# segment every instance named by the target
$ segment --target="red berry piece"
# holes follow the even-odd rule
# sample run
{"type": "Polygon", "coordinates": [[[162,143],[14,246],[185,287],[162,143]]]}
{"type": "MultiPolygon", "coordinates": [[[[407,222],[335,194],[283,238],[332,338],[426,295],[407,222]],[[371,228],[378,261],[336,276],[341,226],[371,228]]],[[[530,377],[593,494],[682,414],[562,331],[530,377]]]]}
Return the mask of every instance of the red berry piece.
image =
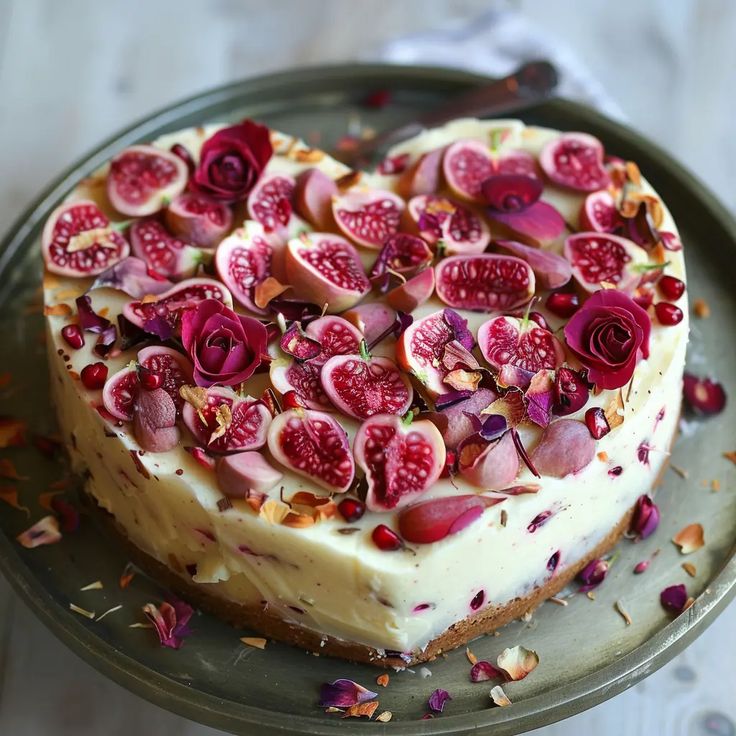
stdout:
{"type": "Polygon", "coordinates": [[[90,390],[97,390],[103,388],[108,375],[108,367],[103,362],[98,362],[85,366],[82,370],[80,376],[82,382],[85,387],[90,390]]]}
{"type": "Polygon", "coordinates": [[[70,347],[74,349],[79,349],[84,346],[85,342],[81,328],[76,324],[69,324],[61,329],[61,335],[70,347]]]}
{"type": "Polygon", "coordinates": [[[684,377],[684,397],[688,405],[695,413],[705,416],[719,414],[725,407],[727,399],[723,386],[717,381],[707,378],[699,377],[685,372],[684,377]]]}
{"type": "Polygon", "coordinates": [[[589,430],[592,437],[597,440],[602,438],[610,432],[610,427],[603,410],[599,407],[590,407],[585,414],[585,422],[589,430]]]}
{"type": "Polygon", "coordinates": [[[404,545],[398,535],[386,525],[380,524],[374,528],[372,535],[372,539],[375,545],[380,549],[384,551],[395,551],[400,549],[404,545]]]}
{"type": "Polygon", "coordinates": [[[365,514],[365,505],[357,499],[351,498],[344,498],[338,505],[338,510],[343,517],[349,524],[357,521],[365,514]]]}
{"type": "Polygon", "coordinates": [[[679,324],[682,320],[684,315],[681,309],[675,305],[668,302],[659,302],[654,307],[656,316],[658,320],[662,325],[669,326],[673,326],[679,324]]]}
{"type": "Polygon", "coordinates": [[[676,301],[682,297],[686,289],[685,283],[681,280],[670,275],[663,275],[657,283],[659,289],[666,299],[672,301],[676,301]]]}
{"type": "Polygon", "coordinates": [[[546,302],[547,309],[554,314],[562,318],[569,318],[577,311],[580,306],[579,296],[575,293],[559,292],[554,292],[549,295],[546,302]]]}

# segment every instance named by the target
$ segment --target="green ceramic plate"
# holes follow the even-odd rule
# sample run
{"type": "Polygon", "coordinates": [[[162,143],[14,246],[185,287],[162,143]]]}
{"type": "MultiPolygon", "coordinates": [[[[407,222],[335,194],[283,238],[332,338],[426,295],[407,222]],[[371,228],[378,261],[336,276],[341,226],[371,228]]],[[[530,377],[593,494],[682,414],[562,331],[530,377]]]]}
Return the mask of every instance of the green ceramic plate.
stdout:
{"type": "MultiPolygon", "coordinates": [[[[541,663],[531,677],[506,687],[514,706],[491,709],[487,684],[470,684],[466,656],[461,650],[430,664],[431,680],[410,672],[393,674],[389,688],[380,693],[381,708],[394,712],[389,724],[346,721],[323,714],[316,704],[319,683],[346,676],[370,686],[378,672],[372,668],[314,656],[273,642],[263,651],[242,647],[239,633],[206,614],[194,618],[194,634],[179,652],[159,647],[152,631],[128,627],[141,618],[140,605],[161,598],[155,583],[139,577],[123,592],[116,583],[127,559],[88,519],[60,544],[28,551],[13,540],[29,523],[24,513],[3,505],[0,515],[0,561],[6,576],[39,617],[82,658],[137,694],[182,715],[237,733],[328,734],[364,729],[392,734],[517,733],[561,719],[615,695],[658,668],[695,638],[733,598],[736,567],[732,554],[736,525],[735,466],[723,459],[735,413],[732,405],[722,416],[699,423],[689,423],[674,448],[674,462],[690,471],[688,481],[669,471],[657,498],[664,514],[660,532],[642,544],[622,543],[621,555],[594,603],[579,594],[565,608],[547,603],[527,622],[512,623],[496,637],[484,637],[471,644],[476,656],[493,660],[504,647],[522,644],[539,652],[541,663]],[[689,558],[697,567],[697,576],[689,579],[680,566],[682,559],[669,540],[685,524],[698,521],[704,524],[707,545],[689,558]],[[685,582],[697,602],[684,614],[672,621],[658,604],[659,591],[668,584],[685,582]],[[429,693],[440,686],[453,696],[442,717],[421,721],[429,693]],[[124,607],[96,624],[69,611],[69,602],[100,613],[120,603],[124,607]],[[632,575],[633,565],[660,548],[661,552],[644,576],[632,575]],[[620,598],[634,620],[628,627],[612,605],[620,598]],[[82,593],[79,588],[99,578],[105,589],[82,593]],[[717,477],[725,488],[719,494],[702,485],[717,477]]],[[[405,120],[455,93],[487,80],[481,77],[450,70],[380,66],[346,66],[303,70],[250,80],[205,93],[157,113],[104,143],[55,182],[20,219],[0,248],[0,304],[3,369],[11,371],[14,382],[0,390],[4,413],[27,418],[32,431],[47,432],[54,429],[41,336],[42,316],[27,305],[37,300],[41,268],[38,237],[45,217],[74,184],[124,146],[193,124],[251,116],[287,132],[302,135],[327,149],[358,120],[376,129],[405,120]],[[395,101],[383,110],[363,110],[358,102],[367,92],[389,87],[395,101]]],[[[609,151],[636,161],[673,210],[685,243],[691,296],[707,298],[714,314],[709,320],[694,320],[691,354],[694,371],[718,373],[726,382],[734,377],[733,346],[721,337],[736,334],[736,296],[733,289],[736,224],[708,190],[650,141],[584,107],[566,101],[551,101],[522,115],[529,122],[590,132],[600,137],[609,151]]],[[[37,496],[64,475],[64,467],[28,447],[3,451],[30,480],[18,483],[21,498],[34,520],[42,515],[37,496]]]]}

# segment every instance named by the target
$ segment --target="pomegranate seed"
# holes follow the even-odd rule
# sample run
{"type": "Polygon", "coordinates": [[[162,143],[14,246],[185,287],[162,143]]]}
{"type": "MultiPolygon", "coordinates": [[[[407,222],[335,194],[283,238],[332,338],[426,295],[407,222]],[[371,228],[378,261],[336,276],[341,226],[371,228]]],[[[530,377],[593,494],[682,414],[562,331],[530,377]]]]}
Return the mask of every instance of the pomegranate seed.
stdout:
{"type": "Polygon", "coordinates": [[[623,471],[623,470],[622,466],[615,466],[610,469],[609,468],[608,475],[611,477],[617,477],[621,475],[623,471]]]}
{"type": "Polygon", "coordinates": [[[374,528],[372,535],[372,539],[375,545],[380,549],[384,551],[396,551],[404,545],[398,535],[386,525],[380,524],[374,528]]]}
{"type": "Polygon", "coordinates": [[[141,386],[148,391],[152,391],[161,387],[163,379],[161,374],[150,370],[141,365],[138,368],[138,376],[141,386]]]}
{"type": "Polygon", "coordinates": [[[74,349],[79,349],[84,346],[85,342],[81,328],[76,324],[71,324],[61,328],[61,335],[70,347],[74,349]]]}
{"type": "Polygon", "coordinates": [[[683,313],[681,309],[675,305],[668,302],[658,302],[654,307],[656,316],[658,320],[662,325],[669,326],[673,326],[679,324],[683,318],[683,313]]]}
{"type": "Polygon", "coordinates": [[[170,151],[184,162],[186,165],[190,176],[194,173],[195,165],[190,153],[186,147],[178,143],[171,146],[170,151]]]}
{"type": "Polygon", "coordinates": [[[285,393],[282,398],[282,404],[284,409],[305,408],[305,405],[301,399],[295,391],[291,390],[285,393]]]}
{"type": "Polygon", "coordinates": [[[716,381],[708,378],[702,378],[685,372],[683,390],[685,399],[690,408],[697,414],[708,416],[718,414],[724,409],[727,402],[726,394],[722,385],[716,381]]]}
{"type": "Polygon", "coordinates": [[[580,302],[577,294],[564,292],[552,292],[546,300],[546,306],[549,311],[558,316],[564,318],[569,318],[575,313],[580,306],[580,302]]]}
{"type": "Polygon", "coordinates": [[[479,609],[483,604],[485,600],[485,590],[480,590],[473,598],[470,603],[470,608],[475,611],[479,609]]]}
{"type": "Polygon", "coordinates": [[[590,407],[585,414],[585,422],[589,430],[592,437],[597,440],[602,438],[610,432],[610,428],[604,412],[600,407],[590,407]]]}
{"type": "Polygon", "coordinates": [[[108,375],[108,367],[103,362],[98,362],[85,366],[82,370],[80,376],[82,382],[85,387],[90,390],[95,390],[103,388],[108,375]]]}
{"type": "Polygon", "coordinates": [[[344,498],[338,505],[338,510],[345,520],[346,522],[351,523],[358,521],[365,513],[365,505],[357,499],[351,498],[344,498]]]}
{"type": "Polygon", "coordinates": [[[685,282],[670,275],[663,275],[657,283],[658,286],[663,295],[670,301],[676,301],[681,298],[685,291],[686,287],[685,282]]]}
{"type": "Polygon", "coordinates": [[[543,329],[550,330],[549,326],[545,318],[541,313],[536,311],[532,311],[529,315],[529,319],[533,321],[540,327],[543,329]]]}

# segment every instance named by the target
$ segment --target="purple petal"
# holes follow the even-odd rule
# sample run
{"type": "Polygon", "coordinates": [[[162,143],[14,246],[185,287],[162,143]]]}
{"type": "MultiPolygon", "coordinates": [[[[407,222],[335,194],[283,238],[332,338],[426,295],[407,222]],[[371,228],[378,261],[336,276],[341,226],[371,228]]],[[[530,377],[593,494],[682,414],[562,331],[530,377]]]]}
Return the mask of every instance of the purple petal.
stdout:
{"type": "Polygon", "coordinates": [[[109,320],[99,315],[92,309],[90,296],[84,295],[77,298],[76,302],[78,314],[78,323],[83,330],[99,334],[103,333],[111,324],[109,320]]]}
{"type": "Polygon", "coordinates": [[[438,396],[435,401],[435,406],[438,411],[445,409],[466,399],[473,395],[473,392],[469,390],[452,390],[438,396]]]}
{"type": "Polygon", "coordinates": [[[172,282],[162,277],[152,277],[145,261],[134,256],[130,256],[115,264],[97,276],[89,290],[106,287],[121,291],[136,299],[141,299],[147,295],[159,295],[173,286],[172,282]]]}
{"type": "Polygon", "coordinates": [[[174,333],[174,328],[172,324],[162,316],[157,314],[149,319],[145,320],[143,324],[143,329],[145,332],[156,336],[163,341],[170,339],[174,333]]]}
{"type": "Polygon", "coordinates": [[[475,345],[475,340],[472,333],[468,328],[467,320],[462,317],[459,313],[446,307],[443,311],[443,319],[453,332],[456,340],[462,344],[468,350],[472,350],[475,345]]]}
{"type": "Polygon", "coordinates": [[[688,594],[684,584],[679,584],[668,587],[661,591],[660,598],[661,603],[664,608],[676,614],[680,613],[684,610],[688,600],[688,594]]]}
{"type": "Polygon", "coordinates": [[[541,201],[535,203],[526,209],[518,212],[497,212],[493,210],[488,211],[489,217],[493,220],[505,225],[518,234],[539,242],[548,242],[558,239],[566,230],[566,223],[560,214],[552,205],[541,201]]]}
{"type": "Polygon", "coordinates": [[[579,580],[584,584],[580,588],[580,592],[587,592],[599,586],[605,578],[609,569],[609,562],[599,559],[594,559],[584,567],[578,575],[579,580]]]}
{"type": "Polygon", "coordinates": [[[442,712],[447,701],[452,699],[448,692],[442,689],[436,689],[430,696],[428,700],[428,705],[431,710],[436,713],[440,713],[442,712]]]}
{"type": "Polygon", "coordinates": [[[322,707],[334,707],[347,708],[371,700],[377,696],[377,693],[370,691],[354,681],[347,679],[338,679],[331,683],[325,683],[320,686],[320,698],[319,705],[322,707]]]}
{"type": "Polygon", "coordinates": [[[658,507],[651,498],[646,494],[639,497],[636,504],[630,527],[630,533],[634,535],[637,541],[648,538],[658,528],[660,517],[660,513],[658,507]]]}
{"type": "Polygon", "coordinates": [[[502,672],[489,662],[484,660],[480,660],[473,665],[470,672],[470,680],[475,683],[504,677],[502,672]]]}
{"type": "Polygon", "coordinates": [[[508,428],[507,418],[498,414],[491,414],[484,420],[478,432],[483,439],[490,441],[498,438],[504,434],[508,428]]]}

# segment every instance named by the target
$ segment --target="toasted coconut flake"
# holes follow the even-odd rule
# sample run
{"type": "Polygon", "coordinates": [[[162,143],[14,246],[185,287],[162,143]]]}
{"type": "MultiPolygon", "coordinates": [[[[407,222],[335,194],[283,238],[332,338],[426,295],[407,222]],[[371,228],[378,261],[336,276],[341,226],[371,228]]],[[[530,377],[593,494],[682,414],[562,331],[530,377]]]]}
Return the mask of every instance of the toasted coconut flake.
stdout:
{"type": "Polygon", "coordinates": [[[48,515],[41,519],[28,529],[19,535],[16,539],[24,548],[31,549],[40,546],[53,544],[61,540],[62,536],[59,530],[59,524],[55,516],[48,515]]]}
{"type": "Polygon", "coordinates": [[[0,478],[4,478],[10,480],[15,480],[20,481],[28,479],[28,476],[20,476],[12,460],[8,458],[0,458],[0,478]]]}
{"type": "Polygon", "coordinates": [[[149,623],[136,622],[134,623],[129,625],[128,628],[143,629],[152,629],[154,628],[153,624],[149,623]]]}
{"type": "Polygon", "coordinates": [[[289,285],[283,284],[273,276],[269,276],[254,287],[253,299],[256,306],[261,309],[265,309],[270,302],[292,287],[289,285]]]}
{"type": "Polygon", "coordinates": [[[259,515],[260,516],[270,523],[276,525],[281,524],[290,513],[289,507],[285,504],[274,499],[267,499],[260,508],[259,515]]]}
{"type": "Polygon", "coordinates": [[[626,625],[628,626],[632,624],[632,620],[630,615],[624,607],[622,600],[617,600],[614,606],[617,612],[621,615],[624,620],[626,625]]]}
{"type": "Polygon", "coordinates": [[[120,604],[119,604],[102,613],[102,614],[95,619],[96,623],[102,620],[107,616],[122,609],[124,607],[120,604]]]}
{"type": "Polygon", "coordinates": [[[232,412],[230,406],[224,403],[215,408],[215,417],[217,425],[216,429],[213,431],[207,443],[210,444],[219,438],[225,435],[232,423],[232,412]]]}
{"type": "Polygon", "coordinates": [[[626,175],[629,181],[637,187],[641,186],[641,174],[638,166],[635,162],[631,161],[627,161],[625,164],[625,169],[626,175]]]}
{"type": "Polygon", "coordinates": [[[568,605],[568,601],[565,599],[554,596],[553,596],[548,599],[551,602],[561,606],[565,607],[568,605]]]}
{"type": "Polygon", "coordinates": [[[25,446],[25,433],[27,426],[25,421],[6,416],[0,416],[0,448],[25,446]]]}
{"type": "Polygon", "coordinates": [[[73,310],[70,305],[64,302],[53,305],[48,305],[44,307],[44,316],[61,316],[65,317],[71,315],[73,310]]]}
{"type": "Polygon", "coordinates": [[[712,491],[716,492],[720,491],[721,487],[720,480],[716,479],[712,479],[710,484],[711,488],[712,491]]]}
{"type": "Polygon", "coordinates": [[[80,592],[83,592],[95,590],[99,590],[103,589],[103,583],[99,580],[97,580],[81,588],[80,587],[80,592]]]}
{"type": "Polygon", "coordinates": [[[624,421],[624,403],[622,390],[620,388],[614,397],[604,411],[604,414],[610,428],[612,430],[621,425],[624,421]]]}
{"type": "Polygon", "coordinates": [[[306,528],[315,524],[315,518],[310,514],[304,514],[289,512],[285,517],[281,523],[285,526],[293,528],[306,528]]]}
{"type": "Polygon", "coordinates": [[[135,576],[135,571],[133,567],[132,563],[127,563],[119,579],[119,585],[120,589],[126,589],[130,584],[135,576]]]}
{"type": "Polygon", "coordinates": [[[369,701],[369,702],[357,704],[349,707],[342,716],[342,718],[359,717],[366,717],[369,719],[373,716],[379,705],[378,701],[369,701]]]}
{"type": "Polygon", "coordinates": [[[319,705],[322,707],[335,707],[346,708],[365,703],[377,697],[377,693],[371,691],[359,684],[349,679],[339,679],[329,683],[323,683],[320,688],[320,698],[319,705]]]}
{"type": "Polygon", "coordinates": [[[736,451],[731,451],[729,452],[725,452],[723,453],[723,457],[735,464],[736,464],[736,451]]]}
{"type": "Polygon", "coordinates": [[[515,681],[523,679],[539,665],[539,658],[537,654],[534,650],[529,650],[522,646],[518,645],[514,647],[505,649],[499,656],[497,660],[497,666],[506,676],[510,680],[515,681]]]}
{"type": "Polygon", "coordinates": [[[311,148],[303,149],[305,148],[298,148],[290,152],[290,157],[296,161],[302,163],[316,163],[320,161],[324,158],[325,154],[322,150],[311,148]]]}
{"type": "Polygon", "coordinates": [[[443,381],[455,390],[460,391],[467,390],[472,391],[476,391],[482,379],[482,373],[478,371],[469,371],[462,369],[451,370],[444,378],[443,381]]]}
{"type": "Polygon", "coordinates": [[[608,462],[609,458],[608,453],[604,451],[601,451],[597,453],[597,458],[602,462],[608,462]]]}
{"type": "Polygon", "coordinates": [[[679,546],[681,554],[688,554],[697,550],[704,546],[704,530],[700,523],[688,525],[682,529],[674,536],[672,540],[675,545],[679,546]]]}
{"type": "Polygon", "coordinates": [[[471,651],[469,647],[466,647],[465,653],[467,658],[471,665],[475,665],[478,661],[478,660],[475,654],[471,651]]]}
{"type": "Polygon", "coordinates": [[[376,678],[376,682],[379,686],[383,687],[387,687],[389,683],[389,674],[383,673],[376,678]]]}
{"type": "Polygon", "coordinates": [[[0,500],[16,509],[24,512],[29,519],[31,515],[30,509],[20,504],[17,489],[13,486],[6,487],[0,487],[0,500]]]}
{"type": "Polygon", "coordinates": [[[693,311],[696,316],[701,319],[706,319],[710,317],[711,311],[709,304],[702,298],[697,298],[693,303],[693,311]]]}
{"type": "Polygon", "coordinates": [[[201,411],[206,407],[208,403],[206,390],[202,387],[186,385],[182,385],[179,390],[180,397],[192,406],[197,412],[199,417],[203,424],[207,424],[201,411]]]}
{"type": "Polygon", "coordinates": [[[490,696],[493,702],[497,706],[502,707],[506,707],[512,705],[512,703],[500,685],[497,685],[492,688],[490,692],[490,696]]]}
{"type": "Polygon", "coordinates": [[[267,639],[260,637],[241,637],[240,641],[247,646],[263,650],[266,649],[267,639]]]}
{"type": "Polygon", "coordinates": [[[506,420],[508,427],[515,428],[523,420],[526,413],[526,407],[524,401],[524,396],[522,392],[515,389],[511,389],[503,396],[495,400],[487,407],[481,411],[481,415],[492,414],[502,415],[506,420]]]}
{"type": "Polygon", "coordinates": [[[385,723],[391,721],[393,715],[391,711],[384,711],[374,719],[379,722],[385,723]]]}
{"type": "Polygon", "coordinates": [[[95,612],[80,607],[75,604],[70,602],[69,605],[70,610],[88,619],[93,620],[96,616],[95,612]]]}
{"type": "Polygon", "coordinates": [[[441,689],[437,689],[433,691],[428,700],[428,705],[431,711],[438,713],[443,712],[446,702],[453,699],[452,698],[447,690],[441,689]]]}
{"type": "Polygon", "coordinates": [[[681,566],[690,577],[695,577],[697,573],[697,570],[694,564],[690,562],[684,562],[681,566]]]}

